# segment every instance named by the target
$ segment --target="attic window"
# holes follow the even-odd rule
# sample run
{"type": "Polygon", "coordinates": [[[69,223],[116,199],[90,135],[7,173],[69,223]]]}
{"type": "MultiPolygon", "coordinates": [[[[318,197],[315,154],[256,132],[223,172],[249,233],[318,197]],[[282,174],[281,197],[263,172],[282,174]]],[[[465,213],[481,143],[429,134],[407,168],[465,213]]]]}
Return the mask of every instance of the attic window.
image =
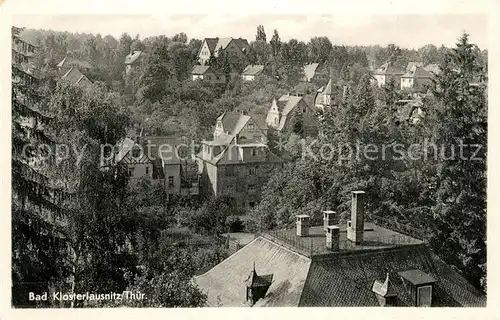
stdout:
{"type": "Polygon", "coordinates": [[[257,273],[255,269],[255,263],[254,267],[250,274],[245,282],[246,282],[246,299],[247,303],[253,306],[259,299],[264,298],[268,290],[272,283],[273,278],[273,274],[264,275],[260,276],[257,273]]]}
{"type": "Polygon", "coordinates": [[[436,281],[432,276],[420,270],[407,270],[409,271],[400,272],[399,274],[403,280],[405,287],[413,300],[414,305],[418,307],[430,307],[432,304],[432,296],[433,286],[436,281]]]}

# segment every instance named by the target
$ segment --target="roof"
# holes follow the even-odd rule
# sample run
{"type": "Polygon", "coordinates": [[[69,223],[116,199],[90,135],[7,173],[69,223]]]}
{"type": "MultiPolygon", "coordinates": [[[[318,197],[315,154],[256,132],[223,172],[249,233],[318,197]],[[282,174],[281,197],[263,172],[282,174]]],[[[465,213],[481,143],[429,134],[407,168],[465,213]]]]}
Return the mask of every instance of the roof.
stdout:
{"type": "Polygon", "coordinates": [[[189,141],[185,138],[181,138],[169,136],[146,136],[141,139],[141,143],[147,151],[149,145],[150,155],[148,155],[153,161],[157,161],[158,165],[160,161],[164,164],[180,164],[182,158],[188,160],[189,156],[187,153],[187,145],[189,145],[189,141]]]}
{"type": "Polygon", "coordinates": [[[132,139],[126,138],[125,138],[119,147],[118,152],[115,157],[115,161],[118,162],[120,162],[133,147],[134,147],[135,143],[132,139]]]}
{"type": "Polygon", "coordinates": [[[131,64],[132,64],[139,60],[138,59],[142,57],[142,51],[133,51],[125,57],[125,61],[124,63],[128,65],[131,64]]]}
{"type": "Polygon", "coordinates": [[[262,130],[267,130],[268,128],[266,121],[266,116],[261,114],[252,114],[251,116],[254,121],[258,127],[262,130]]]}
{"type": "Polygon", "coordinates": [[[264,66],[262,65],[249,65],[243,70],[242,75],[257,75],[263,72],[264,68],[264,66]]]}
{"type": "Polygon", "coordinates": [[[411,70],[411,71],[406,73],[402,76],[400,77],[405,78],[431,78],[432,76],[432,74],[428,71],[426,70],[422,67],[416,67],[411,70]]]}
{"type": "Polygon", "coordinates": [[[215,74],[220,74],[220,73],[210,66],[206,65],[195,65],[191,71],[191,74],[196,75],[202,75],[209,71],[215,74]]]}
{"type": "Polygon", "coordinates": [[[238,119],[238,120],[232,129],[230,135],[235,136],[240,133],[240,132],[248,122],[251,118],[250,116],[241,114],[240,115],[238,119]]]}
{"type": "Polygon", "coordinates": [[[430,64],[426,66],[425,65],[424,69],[436,75],[440,74],[441,70],[438,64],[430,64]]]}
{"type": "Polygon", "coordinates": [[[279,98],[278,102],[278,106],[283,116],[285,116],[289,114],[298,104],[303,98],[301,97],[288,95],[284,95],[279,98]]]}
{"type": "MultiPolygon", "coordinates": [[[[288,307],[295,306],[318,307],[379,306],[377,294],[385,296],[396,295],[396,306],[412,306],[413,302],[400,274],[424,275],[436,280],[433,290],[433,306],[457,306],[474,307],[485,306],[486,302],[485,296],[471,285],[451,267],[446,264],[429,249],[426,244],[406,245],[385,247],[374,250],[353,250],[345,249],[329,254],[310,256],[305,255],[290,243],[286,245],[273,237],[260,236],[204,274],[194,279],[202,291],[208,295],[208,306],[245,306],[245,281],[251,273],[253,263],[258,274],[273,275],[272,283],[265,296],[256,302],[255,306],[265,306],[288,307]]],[[[318,239],[324,244],[326,238],[322,232],[318,235],[314,233],[302,238],[311,241],[318,239]]],[[[364,242],[375,243],[373,239],[367,238],[364,242]]],[[[378,230],[379,226],[372,225],[374,230],[378,230]]],[[[288,239],[297,238],[287,235],[288,239]]]]}
{"type": "Polygon", "coordinates": [[[302,290],[305,283],[311,260],[262,237],[258,237],[238,251],[204,274],[193,278],[199,287],[207,296],[207,306],[215,306],[219,305],[241,307],[246,306],[245,282],[255,263],[255,267],[259,274],[273,274],[273,280],[265,297],[257,302],[255,306],[298,306],[302,290]]]}
{"type": "Polygon", "coordinates": [[[36,47],[38,43],[38,42],[34,33],[29,31],[30,30],[20,30],[22,31],[18,34],[18,38],[22,41],[29,44],[30,45],[36,47]]]}
{"type": "Polygon", "coordinates": [[[314,77],[315,73],[317,69],[320,64],[318,63],[311,63],[309,64],[304,66],[304,72],[306,80],[309,80],[314,77]]]}
{"type": "Polygon", "coordinates": [[[224,113],[220,115],[217,119],[217,121],[221,121],[223,126],[224,132],[232,132],[234,128],[238,122],[242,114],[238,112],[224,112],[224,113]]]}
{"type": "Polygon", "coordinates": [[[408,271],[399,272],[399,275],[403,278],[409,281],[413,284],[416,285],[427,284],[436,282],[436,279],[426,273],[422,271],[417,269],[412,269],[414,270],[406,270],[408,271]]]}
{"type": "Polygon", "coordinates": [[[211,54],[213,54],[217,45],[218,39],[219,38],[205,38],[205,42],[206,41],[211,54]]]}
{"type": "Polygon", "coordinates": [[[94,66],[87,61],[77,58],[66,55],[57,65],[57,67],[61,68],[66,67],[73,67],[71,66],[78,67],[84,69],[90,69],[94,66]]]}
{"type": "Polygon", "coordinates": [[[72,85],[85,86],[92,84],[92,82],[83,74],[75,67],[71,67],[61,78],[62,80],[67,81],[72,85]]]}
{"type": "Polygon", "coordinates": [[[404,71],[401,70],[395,67],[394,65],[387,62],[374,71],[374,74],[377,75],[399,75],[404,74],[404,71]]]}
{"type": "Polygon", "coordinates": [[[411,71],[413,67],[423,67],[423,63],[421,62],[408,62],[406,69],[407,72],[411,71]]]}

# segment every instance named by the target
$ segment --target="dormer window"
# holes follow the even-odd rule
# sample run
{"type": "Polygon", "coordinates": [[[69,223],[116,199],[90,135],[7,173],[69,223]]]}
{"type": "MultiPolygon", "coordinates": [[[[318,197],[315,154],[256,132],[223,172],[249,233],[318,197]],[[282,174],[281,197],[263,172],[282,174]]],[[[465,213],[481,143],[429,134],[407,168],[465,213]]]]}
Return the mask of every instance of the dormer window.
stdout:
{"type": "Polygon", "coordinates": [[[253,269],[248,277],[245,282],[246,284],[246,300],[249,305],[253,306],[259,299],[264,298],[268,290],[272,283],[273,278],[273,274],[264,275],[260,276],[257,273],[255,269],[255,263],[253,269]]]}
{"type": "Polygon", "coordinates": [[[248,133],[249,132],[254,132],[255,130],[255,125],[251,123],[250,122],[247,126],[248,133]]]}
{"type": "Polygon", "coordinates": [[[432,297],[433,287],[436,280],[430,275],[420,270],[415,270],[402,271],[399,274],[403,280],[403,283],[407,291],[410,295],[415,306],[420,307],[432,307],[432,297]]]}

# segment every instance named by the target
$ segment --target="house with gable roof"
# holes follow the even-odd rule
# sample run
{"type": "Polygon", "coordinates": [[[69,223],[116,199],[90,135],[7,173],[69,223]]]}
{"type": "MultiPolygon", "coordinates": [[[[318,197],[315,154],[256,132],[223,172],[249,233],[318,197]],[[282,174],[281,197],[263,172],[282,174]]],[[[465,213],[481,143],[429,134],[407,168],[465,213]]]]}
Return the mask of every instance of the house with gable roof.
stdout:
{"type": "Polygon", "coordinates": [[[196,157],[198,164],[198,171],[201,176],[200,184],[204,197],[226,195],[234,198],[241,207],[248,208],[254,207],[260,200],[262,188],[275,168],[282,166],[283,160],[274,154],[268,147],[265,133],[251,116],[233,112],[227,112],[218,117],[214,134],[214,139],[209,141],[202,141],[202,149],[196,157]]]}
{"type": "Polygon", "coordinates": [[[266,123],[268,127],[271,127],[281,133],[290,132],[302,133],[306,135],[317,135],[319,126],[318,121],[315,111],[305,102],[304,97],[291,95],[284,95],[277,100],[274,99],[268,111],[266,119],[266,123]]]}
{"type": "Polygon", "coordinates": [[[248,65],[243,71],[241,76],[244,81],[253,81],[258,79],[262,75],[264,70],[264,66],[262,65],[248,65]]]}
{"type": "Polygon", "coordinates": [[[61,78],[61,80],[66,82],[74,86],[77,86],[81,88],[86,88],[92,85],[92,82],[82,73],[81,73],[79,69],[75,67],[71,67],[61,78]]]}
{"type": "Polygon", "coordinates": [[[92,64],[89,62],[83,59],[76,57],[72,54],[68,53],[57,65],[59,72],[64,73],[66,72],[70,69],[74,67],[78,68],[79,70],[83,70],[84,72],[88,71],[93,68],[92,64]]]}
{"type": "Polygon", "coordinates": [[[141,51],[135,50],[137,51],[132,51],[125,57],[125,61],[124,62],[126,66],[125,72],[127,74],[134,68],[140,65],[144,55],[145,54],[141,51]]]}
{"type": "Polygon", "coordinates": [[[312,82],[317,83],[321,85],[324,85],[327,81],[329,77],[329,71],[325,63],[321,62],[322,63],[312,63],[305,65],[303,69],[304,75],[302,81],[307,82],[312,82]]]}
{"type": "Polygon", "coordinates": [[[421,66],[413,66],[410,70],[401,76],[400,80],[400,84],[401,90],[408,90],[413,89],[416,91],[421,91],[425,90],[425,87],[432,84],[432,80],[433,74],[431,73],[421,66]]]}
{"type": "Polygon", "coordinates": [[[217,57],[220,50],[228,54],[229,58],[239,59],[243,60],[247,60],[247,55],[250,48],[248,41],[245,39],[228,37],[230,38],[220,38],[205,38],[199,50],[197,55],[199,63],[206,64],[211,56],[217,57]]]}
{"type": "Polygon", "coordinates": [[[401,77],[404,73],[404,71],[397,68],[394,64],[390,62],[386,62],[381,66],[373,72],[373,76],[378,86],[381,87],[385,85],[391,78],[395,79],[396,83],[396,84],[400,83],[400,79],[401,77]]]}
{"type": "Polygon", "coordinates": [[[331,210],[320,211],[311,215],[297,214],[293,225],[281,230],[261,232],[256,238],[207,272],[194,277],[194,281],[207,297],[206,306],[237,307],[486,307],[486,296],[467,281],[457,270],[440,259],[428,246],[424,233],[396,230],[382,219],[365,210],[363,191],[352,191],[351,214],[349,221],[342,220],[339,213],[331,210]]]}
{"type": "Polygon", "coordinates": [[[210,66],[206,65],[196,65],[192,68],[191,73],[191,77],[192,81],[201,80],[207,81],[214,84],[225,84],[226,82],[226,75],[223,73],[216,70],[210,66]]]}

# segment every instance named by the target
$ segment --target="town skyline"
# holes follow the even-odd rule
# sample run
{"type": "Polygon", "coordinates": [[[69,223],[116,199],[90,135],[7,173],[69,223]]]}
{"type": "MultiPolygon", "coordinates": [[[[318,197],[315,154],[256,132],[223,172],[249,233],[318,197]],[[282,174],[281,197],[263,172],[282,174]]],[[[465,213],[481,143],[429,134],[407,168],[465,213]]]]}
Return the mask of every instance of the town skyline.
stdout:
{"type": "Polygon", "coordinates": [[[140,39],[153,36],[165,35],[169,38],[182,31],[190,38],[202,39],[207,36],[207,29],[215,37],[240,37],[254,41],[256,25],[263,25],[269,40],[272,36],[273,30],[277,29],[282,40],[287,41],[293,38],[307,43],[312,37],[327,36],[336,45],[362,46],[395,44],[403,48],[416,49],[427,44],[451,46],[455,44],[457,37],[465,31],[470,35],[470,39],[482,49],[488,49],[488,20],[485,14],[442,14],[426,15],[420,14],[388,15],[374,14],[370,15],[349,13],[340,15],[310,14],[302,14],[276,15],[272,14],[258,15],[254,14],[244,15],[201,15],[197,14],[153,15],[55,15],[48,16],[20,15],[13,16],[13,23],[27,28],[98,34],[104,36],[109,34],[116,38],[125,32],[134,37],[138,34],[140,39]]]}

